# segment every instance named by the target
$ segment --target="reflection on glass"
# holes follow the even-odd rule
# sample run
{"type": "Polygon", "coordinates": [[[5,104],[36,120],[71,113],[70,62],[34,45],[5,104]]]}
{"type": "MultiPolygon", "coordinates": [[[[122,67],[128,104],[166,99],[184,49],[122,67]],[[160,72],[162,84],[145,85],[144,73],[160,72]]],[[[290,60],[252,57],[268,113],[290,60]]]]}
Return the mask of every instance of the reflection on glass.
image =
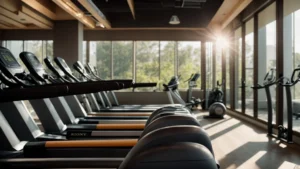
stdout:
{"type": "Polygon", "coordinates": [[[226,106],[230,108],[231,108],[231,93],[230,78],[230,66],[231,68],[230,59],[230,48],[226,48],[228,49],[225,49],[225,53],[226,69],[226,106]]]}
{"type": "Polygon", "coordinates": [[[246,28],[245,47],[245,71],[245,86],[246,84],[245,93],[245,104],[246,110],[245,108],[245,113],[251,116],[253,116],[253,89],[250,87],[253,86],[254,81],[252,80],[254,79],[253,74],[253,66],[254,62],[253,58],[254,48],[254,37],[253,28],[254,24],[253,23],[253,19],[252,19],[246,23],[246,28]]]}
{"type": "Polygon", "coordinates": [[[98,69],[99,77],[103,79],[111,79],[111,41],[91,41],[90,44],[90,54],[89,63],[93,66],[94,66],[98,69]]]}
{"type": "MultiPolygon", "coordinates": [[[[276,32],[275,7],[276,3],[274,3],[260,13],[258,17],[259,21],[258,40],[258,80],[259,84],[263,84],[265,74],[272,68],[276,68],[276,32]]],[[[267,121],[267,103],[265,91],[261,90],[258,93],[258,118],[262,120],[267,121]]],[[[272,98],[273,122],[274,124],[276,121],[276,84],[269,88],[271,93],[272,98]]]]}
{"type": "Polygon", "coordinates": [[[113,79],[133,79],[132,74],[132,66],[133,48],[133,42],[131,41],[113,41],[113,79]]]}
{"type": "MultiPolygon", "coordinates": [[[[293,70],[294,69],[298,67],[300,63],[300,31],[296,31],[300,29],[300,8],[295,8],[294,4],[296,0],[289,0],[284,4],[285,6],[286,11],[284,11],[284,47],[284,74],[285,76],[290,78],[291,75],[293,70]]],[[[296,113],[293,117],[293,130],[300,132],[300,118],[297,118],[297,115],[300,115],[300,85],[298,84],[297,84],[291,88],[292,98],[292,103],[293,109],[292,113],[296,113]]],[[[286,100],[285,98],[284,111],[284,125],[287,126],[287,112],[288,114],[286,100]]],[[[285,92],[284,95],[286,94],[285,92]]]]}
{"type": "Polygon", "coordinates": [[[161,41],[160,44],[160,81],[158,85],[160,89],[164,89],[163,88],[162,84],[167,84],[171,78],[173,75],[174,77],[175,69],[175,42],[173,41],[161,41]]]}
{"type": "MultiPolygon", "coordinates": [[[[200,73],[200,63],[201,55],[200,57],[201,49],[201,44],[198,40],[198,42],[184,42],[180,41],[179,43],[178,41],[178,75],[181,75],[181,80],[182,78],[180,85],[179,84],[180,89],[187,89],[188,87],[188,83],[184,81],[190,78],[191,75],[196,73],[200,73]]],[[[200,79],[198,79],[197,84],[199,87],[200,85],[200,79]]]]}
{"type": "Polygon", "coordinates": [[[238,112],[242,112],[242,105],[241,107],[242,101],[242,79],[242,43],[241,32],[241,28],[238,28],[235,32],[235,69],[235,100],[236,100],[235,104],[235,108],[238,112]]]}
{"type": "Polygon", "coordinates": [[[24,51],[30,52],[34,54],[39,59],[42,64],[43,61],[43,55],[44,57],[43,48],[43,41],[24,41],[24,51]]]}
{"type": "Polygon", "coordinates": [[[87,47],[87,42],[85,41],[83,41],[83,49],[82,53],[83,51],[82,59],[82,63],[85,64],[87,63],[87,55],[86,51],[87,47]]]}
{"type": "Polygon", "coordinates": [[[19,58],[19,55],[22,51],[23,53],[23,41],[6,41],[6,48],[10,50],[16,59],[17,58],[20,62],[19,58]]]}
{"type": "Polygon", "coordinates": [[[222,48],[218,47],[216,49],[216,66],[215,64],[216,69],[216,73],[215,78],[216,76],[216,81],[222,82],[223,81],[222,76],[222,48]]]}
{"type": "MultiPolygon", "coordinates": [[[[137,41],[136,54],[136,82],[158,82],[159,80],[159,42],[157,41],[137,41]]],[[[149,90],[147,89],[142,89],[142,88],[138,90],[149,90]]]]}

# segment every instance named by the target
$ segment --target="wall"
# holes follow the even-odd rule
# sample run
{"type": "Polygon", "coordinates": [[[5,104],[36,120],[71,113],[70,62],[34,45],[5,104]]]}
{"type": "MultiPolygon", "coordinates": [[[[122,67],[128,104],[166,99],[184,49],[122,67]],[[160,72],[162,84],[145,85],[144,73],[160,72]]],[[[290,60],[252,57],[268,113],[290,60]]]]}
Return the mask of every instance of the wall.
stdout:
{"type": "Polygon", "coordinates": [[[51,30],[1,30],[0,33],[0,40],[53,40],[53,31],[51,30]]]}

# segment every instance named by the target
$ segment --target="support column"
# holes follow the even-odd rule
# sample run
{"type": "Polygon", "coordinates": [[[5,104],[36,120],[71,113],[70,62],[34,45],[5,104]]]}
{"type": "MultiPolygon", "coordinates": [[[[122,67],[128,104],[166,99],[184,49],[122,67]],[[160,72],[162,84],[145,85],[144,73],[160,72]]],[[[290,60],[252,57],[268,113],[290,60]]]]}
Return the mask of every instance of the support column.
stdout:
{"type": "Polygon", "coordinates": [[[73,21],[56,21],[54,25],[53,46],[54,57],[60,57],[64,58],[69,66],[72,67],[73,63],[74,63],[78,60],[82,62],[83,60],[83,26],[79,21],[75,21],[71,20],[73,21]]]}
{"type": "MultiPolygon", "coordinates": [[[[284,41],[283,30],[283,0],[276,0],[276,71],[276,77],[278,78],[282,76],[283,76],[284,62],[283,54],[284,54],[283,50],[284,44],[283,39],[284,41]]],[[[283,88],[281,85],[277,85],[276,92],[276,124],[278,125],[282,125],[283,123],[283,99],[281,98],[284,98],[283,88]]]]}

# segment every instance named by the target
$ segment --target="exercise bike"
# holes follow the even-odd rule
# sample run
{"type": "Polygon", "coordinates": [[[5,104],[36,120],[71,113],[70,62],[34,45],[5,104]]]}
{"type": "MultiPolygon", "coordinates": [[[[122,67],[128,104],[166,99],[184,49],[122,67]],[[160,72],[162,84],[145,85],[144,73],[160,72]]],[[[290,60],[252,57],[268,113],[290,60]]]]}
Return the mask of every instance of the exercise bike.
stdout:
{"type": "Polygon", "coordinates": [[[208,103],[209,111],[209,115],[204,117],[207,118],[224,118],[224,116],[227,110],[226,107],[223,102],[223,91],[219,88],[225,84],[223,83],[220,84],[218,80],[217,82],[217,86],[213,89],[212,90],[209,94],[208,103]]]}

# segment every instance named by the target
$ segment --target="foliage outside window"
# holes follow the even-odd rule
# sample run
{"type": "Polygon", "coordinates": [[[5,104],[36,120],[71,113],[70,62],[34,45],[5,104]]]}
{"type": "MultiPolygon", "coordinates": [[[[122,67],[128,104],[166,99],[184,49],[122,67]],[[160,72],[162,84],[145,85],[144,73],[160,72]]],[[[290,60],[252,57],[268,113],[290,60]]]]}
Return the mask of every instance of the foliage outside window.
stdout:
{"type": "MultiPolygon", "coordinates": [[[[200,73],[201,50],[201,42],[178,42],[178,75],[182,76],[181,77],[180,86],[181,89],[187,89],[188,87],[188,83],[186,82],[185,81],[190,78],[191,75],[196,73],[200,73]]],[[[197,86],[200,86],[200,77],[197,82],[197,86]]]]}

